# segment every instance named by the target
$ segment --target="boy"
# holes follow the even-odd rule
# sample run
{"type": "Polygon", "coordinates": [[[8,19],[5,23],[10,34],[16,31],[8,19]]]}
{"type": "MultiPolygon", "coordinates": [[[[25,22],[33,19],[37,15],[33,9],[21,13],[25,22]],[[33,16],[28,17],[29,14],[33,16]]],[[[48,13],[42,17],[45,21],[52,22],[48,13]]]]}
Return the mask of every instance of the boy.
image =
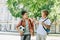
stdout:
{"type": "Polygon", "coordinates": [[[37,36],[36,40],[46,40],[46,37],[47,33],[45,29],[46,28],[50,29],[51,21],[47,18],[48,14],[48,11],[47,10],[43,10],[41,14],[42,16],[39,21],[39,27],[37,29],[37,36]]]}
{"type": "Polygon", "coordinates": [[[22,15],[21,13],[22,17],[22,19],[18,24],[16,27],[16,28],[20,34],[21,38],[21,40],[30,40],[32,34],[33,36],[34,34],[34,27],[33,22],[29,19],[26,11],[22,11],[22,15]],[[17,27],[22,26],[25,28],[24,31],[24,32],[19,30],[19,28],[17,27]]]}

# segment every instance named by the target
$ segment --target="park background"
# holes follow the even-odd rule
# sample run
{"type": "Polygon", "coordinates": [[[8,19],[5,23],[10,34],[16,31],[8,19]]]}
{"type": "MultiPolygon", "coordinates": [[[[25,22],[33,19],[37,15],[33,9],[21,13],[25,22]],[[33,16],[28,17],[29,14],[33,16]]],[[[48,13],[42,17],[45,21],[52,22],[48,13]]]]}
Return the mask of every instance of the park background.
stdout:
{"type": "MultiPolygon", "coordinates": [[[[45,9],[49,11],[49,16],[48,17],[51,20],[52,24],[50,29],[51,31],[49,32],[49,34],[55,36],[56,35],[57,36],[57,35],[60,36],[60,0],[0,0],[0,38],[3,39],[1,38],[2,37],[2,35],[15,35],[18,36],[18,33],[16,29],[16,25],[21,20],[21,11],[24,10],[28,11],[29,18],[36,18],[38,21],[41,16],[40,14],[41,14],[41,10],[45,9]]],[[[49,37],[49,36],[48,36],[49,37]]],[[[58,38],[59,38],[59,37],[58,38]]],[[[6,38],[5,38],[6,39],[6,38]]],[[[11,40],[12,40],[12,39],[11,40]]],[[[54,39],[53,39],[54,40],[54,39]]],[[[59,39],[58,40],[59,40],[59,39]]]]}

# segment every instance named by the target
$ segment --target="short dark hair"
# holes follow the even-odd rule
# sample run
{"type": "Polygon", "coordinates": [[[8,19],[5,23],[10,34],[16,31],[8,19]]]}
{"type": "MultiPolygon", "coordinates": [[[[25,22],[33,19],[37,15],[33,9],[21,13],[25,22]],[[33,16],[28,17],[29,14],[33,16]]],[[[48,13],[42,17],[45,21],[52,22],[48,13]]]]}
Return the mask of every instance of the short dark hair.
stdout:
{"type": "Polygon", "coordinates": [[[23,14],[27,13],[27,11],[23,11],[22,10],[21,15],[25,15],[23,14]]]}
{"type": "Polygon", "coordinates": [[[49,13],[48,10],[43,10],[42,13],[43,11],[46,15],[47,17],[49,13]]]}

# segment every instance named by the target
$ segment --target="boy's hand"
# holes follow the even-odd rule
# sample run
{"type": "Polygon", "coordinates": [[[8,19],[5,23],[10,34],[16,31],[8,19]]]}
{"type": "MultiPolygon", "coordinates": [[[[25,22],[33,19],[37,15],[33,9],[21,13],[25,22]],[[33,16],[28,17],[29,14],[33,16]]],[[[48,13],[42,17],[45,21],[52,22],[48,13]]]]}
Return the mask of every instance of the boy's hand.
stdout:
{"type": "Polygon", "coordinates": [[[34,36],[34,33],[31,33],[31,36],[34,36]]]}
{"type": "Polygon", "coordinates": [[[44,22],[40,23],[43,25],[44,25],[44,22]]]}
{"type": "Polygon", "coordinates": [[[23,36],[23,32],[20,32],[20,36],[23,36]]]}

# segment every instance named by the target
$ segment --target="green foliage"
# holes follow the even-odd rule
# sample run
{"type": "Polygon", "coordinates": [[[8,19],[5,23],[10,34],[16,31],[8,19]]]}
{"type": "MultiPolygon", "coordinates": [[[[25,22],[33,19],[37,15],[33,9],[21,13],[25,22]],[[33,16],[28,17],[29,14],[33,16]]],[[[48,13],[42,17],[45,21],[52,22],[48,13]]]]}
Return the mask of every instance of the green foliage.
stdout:
{"type": "Polygon", "coordinates": [[[52,22],[56,21],[60,19],[60,10],[59,12],[60,8],[60,1],[58,0],[54,0],[54,5],[51,9],[51,14],[50,12],[49,18],[50,18],[52,22]]]}
{"type": "Polygon", "coordinates": [[[21,19],[21,11],[24,10],[28,11],[29,15],[29,17],[33,17],[38,18],[36,17],[41,17],[41,10],[45,9],[49,11],[49,12],[53,12],[53,14],[51,13],[48,17],[51,19],[52,23],[55,19],[55,17],[56,11],[55,13],[56,9],[50,9],[54,7],[54,3],[56,6],[59,6],[59,4],[55,4],[55,1],[53,0],[8,0],[7,2],[8,8],[10,11],[12,15],[12,16],[16,17],[20,17],[21,19]],[[22,8],[18,8],[21,6],[24,5],[23,6],[22,8]],[[21,5],[21,4],[22,4],[23,5],[21,5]],[[54,10],[55,10],[55,11],[54,12],[54,10]]]}
{"type": "MultiPolygon", "coordinates": [[[[24,10],[28,11],[29,15],[29,17],[33,17],[38,18],[36,17],[41,17],[41,10],[45,9],[49,11],[50,13],[51,11],[51,6],[52,8],[54,4],[54,0],[8,0],[7,2],[8,8],[13,16],[16,17],[20,17],[21,19],[21,11],[24,10]],[[23,6],[23,8],[19,8],[20,4],[24,5],[23,6]]],[[[50,19],[53,20],[53,18],[50,19]]]]}

